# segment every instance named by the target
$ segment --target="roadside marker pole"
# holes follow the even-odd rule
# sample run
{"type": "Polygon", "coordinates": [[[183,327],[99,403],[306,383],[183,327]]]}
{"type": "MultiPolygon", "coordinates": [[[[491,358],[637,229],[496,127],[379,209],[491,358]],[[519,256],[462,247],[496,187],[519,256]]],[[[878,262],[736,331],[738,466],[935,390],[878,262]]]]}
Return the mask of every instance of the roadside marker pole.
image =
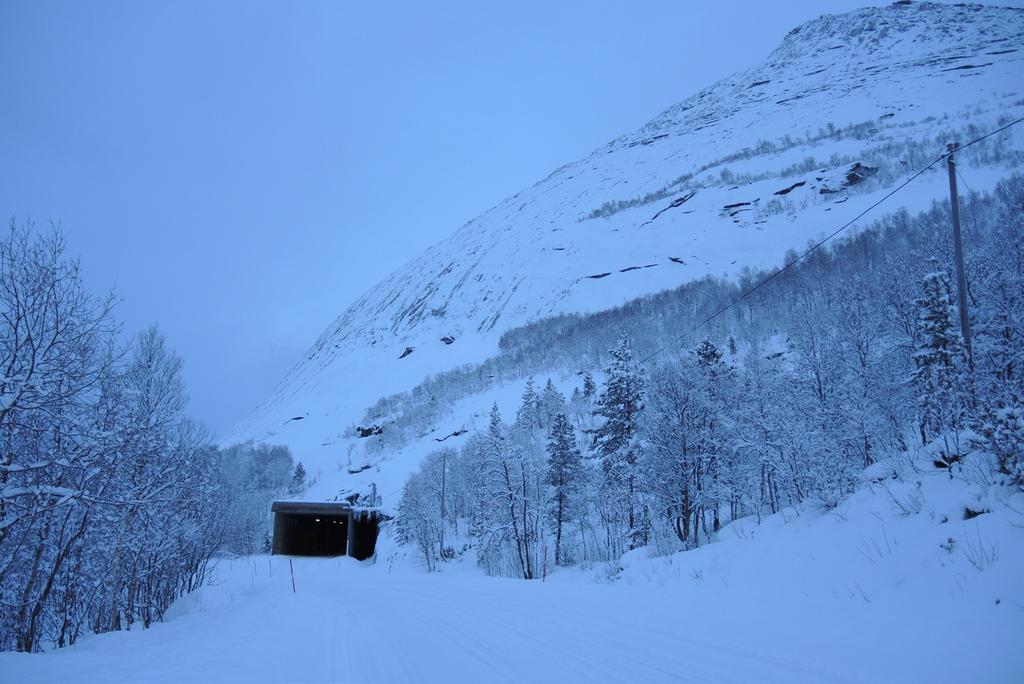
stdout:
{"type": "Polygon", "coordinates": [[[289,556],[289,566],[291,575],[291,579],[293,591],[293,593],[296,593],[295,584],[294,572],[292,560],[289,556]]]}
{"type": "Polygon", "coordinates": [[[439,555],[442,560],[444,559],[444,530],[446,513],[445,502],[446,476],[446,452],[442,451],[442,473],[440,499],[440,512],[441,516],[440,527],[440,540],[439,555]]]}

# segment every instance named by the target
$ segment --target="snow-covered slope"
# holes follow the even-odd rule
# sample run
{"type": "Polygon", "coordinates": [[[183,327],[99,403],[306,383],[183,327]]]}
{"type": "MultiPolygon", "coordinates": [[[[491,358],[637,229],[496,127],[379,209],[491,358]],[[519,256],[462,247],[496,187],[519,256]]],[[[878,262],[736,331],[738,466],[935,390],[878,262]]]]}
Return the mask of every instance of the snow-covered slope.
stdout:
{"type": "MultiPolygon", "coordinates": [[[[1024,113],[1024,11],[971,5],[955,6],[913,2],[820,18],[793,30],[763,64],[719,82],[673,106],[641,128],[556,171],[473,220],[368,291],[336,320],[273,393],[226,441],[254,439],[284,443],[329,478],[335,492],[347,476],[332,467],[345,457],[339,436],[377,397],[410,388],[426,375],[492,356],[502,331],[536,319],[563,312],[600,310],[707,275],[733,275],[746,268],[776,265],[786,252],[841,225],[944,150],[946,140],[966,141],[1024,113]]],[[[986,189],[1021,159],[1020,133],[1014,129],[973,148],[961,161],[975,191],[986,189]]],[[[937,167],[891,201],[888,208],[922,209],[946,192],[944,170],[937,167]]]]}

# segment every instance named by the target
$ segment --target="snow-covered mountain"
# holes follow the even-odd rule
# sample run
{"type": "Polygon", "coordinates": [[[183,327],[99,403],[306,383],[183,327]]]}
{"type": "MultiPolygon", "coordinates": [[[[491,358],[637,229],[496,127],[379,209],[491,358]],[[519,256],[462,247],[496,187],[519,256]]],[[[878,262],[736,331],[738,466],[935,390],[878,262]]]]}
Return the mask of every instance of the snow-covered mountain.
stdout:
{"type": "MultiPolygon", "coordinates": [[[[818,19],[794,29],[762,64],[714,84],[667,109],[638,130],[617,139],[491,208],[366,292],[335,321],[272,394],[225,440],[231,442],[252,439],[289,444],[298,458],[321,470],[335,492],[348,476],[334,468],[344,457],[342,434],[379,396],[409,389],[425,376],[494,355],[501,332],[558,313],[601,310],[708,275],[736,276],[744,267],[769,267],[781,262],[785,252],[840,226],[944,151],[946,141],[965,142],[1024,114],[1024,11],[983,6],[901,2],[818,19]]],[[[965,152],[961,165],[974,190],[988,189],[1020,158],[1020,133],[1015,128],[965,152]]],[[[924,208],[947,192],[945,169],[939,164],[887,204],[884,210],[924,208]]]]}

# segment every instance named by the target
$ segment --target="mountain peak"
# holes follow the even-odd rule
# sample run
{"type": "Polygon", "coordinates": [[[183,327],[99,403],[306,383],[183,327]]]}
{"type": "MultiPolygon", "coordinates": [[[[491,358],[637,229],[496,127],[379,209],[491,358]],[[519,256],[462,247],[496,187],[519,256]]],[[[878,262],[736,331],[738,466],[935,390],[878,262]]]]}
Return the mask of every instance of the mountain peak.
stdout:
{"type": "Polygon", "coordinates": [[[762,64],[723,79],[689,98],[668,108],[643,127],[637,135],[642,138],[664,129],[700,125],[700,119],[713,116],[716,120],[764,99],[765,95],[780,94],[775,104],[786,104],[803,93],[839,90],[843,96],[866,86],[868,82],[887,79],[895,70],[919,70],[923,73],[938,73],[946,64],[957,69],[975,68],[990,62],[990,52],[1013,51],[1024,38],[1024,10],[973,4],[953,5],[929,2],[899,2],[888,6],[864,8],[841,14],[827,14],[806,22],[790,31],[762,64]]]}
{"type": "Polygon", "coordinates": [[[975,4],[946,4],[905,0],[881,7],[868,7],[837,15],[824,15],[804,23],[790,31],[770,58],[769,62],[827,53],[836,50],[868,56],[883,57],[902,43],[909,41],[920,44],[934,43],[944,49],[952,48],[965,37],[990,34],[994,38],[1006,40],[1010,37],[992,23],[1004,21],[1008,13],[1019,13],[1020,10],[975,4]]]}

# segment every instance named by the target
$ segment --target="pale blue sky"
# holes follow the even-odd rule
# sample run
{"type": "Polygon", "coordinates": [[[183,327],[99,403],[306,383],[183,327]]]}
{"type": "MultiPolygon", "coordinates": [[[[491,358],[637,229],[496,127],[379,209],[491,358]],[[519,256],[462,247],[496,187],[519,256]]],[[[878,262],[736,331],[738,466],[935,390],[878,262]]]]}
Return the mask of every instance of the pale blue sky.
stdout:
{"type": "Polygon", "coordinates": [[[194,414],[222,431],[261,401],[336,315],[372,284],[488,207],[617,136],[638,127],[664,108],[727,74],[758,63],[794,26],[821,13],[852,10],[864,1],[794,2],[431,2],[111,2],[0,0],[0,216],[61,221],[94,289],[116,287],[123,300],[117,315],[131,332],[155,321],[184,358],[194,414]]]}

